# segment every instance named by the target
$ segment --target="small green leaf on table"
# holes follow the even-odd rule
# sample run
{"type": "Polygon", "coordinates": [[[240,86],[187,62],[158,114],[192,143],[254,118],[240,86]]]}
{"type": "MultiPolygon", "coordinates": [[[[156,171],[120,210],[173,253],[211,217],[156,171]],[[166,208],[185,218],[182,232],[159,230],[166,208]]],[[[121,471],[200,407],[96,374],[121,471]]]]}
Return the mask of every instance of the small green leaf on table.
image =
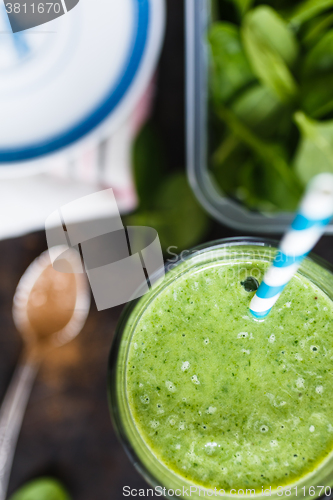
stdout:
{"type": "Polygon", "coordinates": [[[70,496],[61,484],[57,481],[53,479],[49,478],[42,478],[31,481],[22,487],[10,497],[10,500],[70,500],[70,496]]]}

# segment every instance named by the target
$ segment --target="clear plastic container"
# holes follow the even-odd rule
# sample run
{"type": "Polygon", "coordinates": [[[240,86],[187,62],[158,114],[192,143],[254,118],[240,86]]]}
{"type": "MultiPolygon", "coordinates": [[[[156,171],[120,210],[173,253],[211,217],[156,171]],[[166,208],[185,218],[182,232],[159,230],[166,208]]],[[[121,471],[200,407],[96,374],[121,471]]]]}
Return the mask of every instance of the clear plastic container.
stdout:
{"type": "MultiPolygon", "coordinates": [[[[210,12],[211,0],[186,0],[186,81],[187,103],[187,166],[189,182],[195,194],[202,205],[214,218],[223,224],[241,231],[257,233],[275,234],[284,232],[293,218],[293,214],[285,212],[273,213],[264,213],[252,211],[246,207],[224,195],[208,168],[208,101],[208,93],[209,63],[207,41],[207,29],[210,23],[210,12]]],[[[333,234],[333,226],[332,224],[325,230],[329,234],[333,234]]]]}

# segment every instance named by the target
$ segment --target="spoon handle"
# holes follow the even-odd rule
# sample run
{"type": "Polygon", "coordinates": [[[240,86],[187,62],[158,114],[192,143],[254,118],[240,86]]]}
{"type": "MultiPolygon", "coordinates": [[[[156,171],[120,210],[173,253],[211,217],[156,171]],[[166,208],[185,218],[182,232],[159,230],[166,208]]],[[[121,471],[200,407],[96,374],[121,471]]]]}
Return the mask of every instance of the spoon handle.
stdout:
{"type": "Polygon", "coordinates": [[[25,411],[39,365],[37,361],[27,354],[17,367],[14,374],[0,409],[0,500],[5,500],[17,441],[25,411]]]}

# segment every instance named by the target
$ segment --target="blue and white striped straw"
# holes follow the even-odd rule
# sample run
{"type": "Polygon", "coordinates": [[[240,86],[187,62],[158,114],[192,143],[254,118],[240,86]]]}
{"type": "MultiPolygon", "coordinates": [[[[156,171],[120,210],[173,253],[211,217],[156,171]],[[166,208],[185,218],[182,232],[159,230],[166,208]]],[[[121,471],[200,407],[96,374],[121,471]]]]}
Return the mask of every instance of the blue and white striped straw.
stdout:
{"type": "Polygon", "coordinates": [[[279,249],[271,266],[266,273],[264,278],[250,304],[250,310],[253,316],[258,319],[262,319],[266,317],[278,299],[283,290],[298,269],[304,259],[313,248],[323,234],[326,226],[333,217],[333,174],[319,174],[310,182],[297,214],[290,228],[283,238],[280,244],[279,249]]]}

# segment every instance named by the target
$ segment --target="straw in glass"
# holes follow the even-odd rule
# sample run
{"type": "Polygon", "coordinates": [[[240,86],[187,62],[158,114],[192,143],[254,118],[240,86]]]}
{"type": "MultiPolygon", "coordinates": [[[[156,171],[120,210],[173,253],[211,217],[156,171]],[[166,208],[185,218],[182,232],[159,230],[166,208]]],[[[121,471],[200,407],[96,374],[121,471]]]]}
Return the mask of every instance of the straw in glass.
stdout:
{"type": "Polygon", "coordinates": [[[290,228],[284,236],[280,244],[279,249],[272,264],[266,273],[264,278],[250,304],[250,310],[253,316],[258,319],[262,319],[266,317],[278,299],[285,287],[296,272],[304,259],[313,248],[323,234],[326,226],[333,217],[333,174],[319,174],[310,182],[307,189],[296,216],[290,228]]]}

